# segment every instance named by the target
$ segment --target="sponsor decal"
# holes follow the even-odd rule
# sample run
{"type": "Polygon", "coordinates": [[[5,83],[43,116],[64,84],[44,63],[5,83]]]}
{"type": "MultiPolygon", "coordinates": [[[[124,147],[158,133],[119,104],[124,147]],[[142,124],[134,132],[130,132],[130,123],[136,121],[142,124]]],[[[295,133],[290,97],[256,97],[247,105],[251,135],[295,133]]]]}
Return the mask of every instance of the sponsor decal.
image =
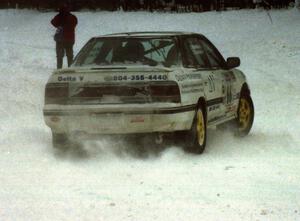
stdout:
{"type": "Polygon", "coordinates": [[[226,100],[226,104],[230,104],[233,100],[234,99],[233,90],[233,82],[237,80],[236,79],[234,73],[231,71],[227,72],[224,72],[222,73],[224,77],[225,81],[225,82],[223,81],[222,91],[225,96],[226,100]]]}
{"type": "Polygon", "coordinates": [[[240,93],[238,93],[234,95],[234,98],[235,100],[240,98],[240,93]]]}
{"type": "Polygon", "coordinates": [[[179,81],[189,80],[198,79],[202,79],[202,78],[201,74],[184,74],[182,75],[175,75],[176,80],[179,81]]]}
{"type": "Polygon", "coordinates": [[[138,116],[133,118],[132,118],[130,122],[133,123],[141,123],[145,122],[145,121],[144,117],[140,116],[138,116]]]}
{"type": "Polygon", "coordinates": [[[209,81],[209,92],[214,92],[215,90],[214,76],[213,75],[209,75],[208,79],[209,81]]]}
{"type": "Polygon", "coordinates": [[[58,76],[57,80],[60,82],[70,82],[83,81],[84,79],[84,77],[82,76],[77,77],[79,76],[58,76]]]}
{"type": "Polygon", "coordinates": [[[226,81],[236,81],[236,78],[233,72],[231,71],[227,72],[223,72],[222,74],[223,74],[226,81]]]}
{"type": "Polygon", "coordinates": [[[69,96],[72,97],[80,96],[80,93],[84,91],[84,87],[69,87],[69,96]]]}
{"type": "Polygon", "coordinates": [[[227,104],[231,103],[233,99],[232,92],[232,84],[230,83],[228,84],[227,85],[227,95],[226,93],[227,100],[227,104]]]}
{"type": "Polygon", "coordinates": [[[143,80],[158,81],[166,80],[168,79],[167,75],[161,74],[146,75],[140,74],[136,74],[138,75],[117,75],[113,76],[110,78],[103,78],[107,81],[143,81],[143,80]]]}
{"type": "Polygon", "coordinates": [[[182,92],[183,94],[194,93],[201,92],[205,91],[201,88],[193,88],[195,89],[183,90],[182,92]]]}
{"type": "Polygon", "coordinates": [[[210,111],[219,110],[220,109],[220,105],[213,105],[215,106],[210,106],[208,110],[210,111]]]}
{"type": "Polygon", "coordinates": [[[237,106],[235,105],[228,105],[226,108],[226,113],[233,112],[235,112],[237,110],[237,106]]]}
{"type": "Polygon", "coordinates": [[[204,91],[203,87],[203,83],[193,83],[191,84],[187,84],[181,85],[182,91],[182,93],[186,93],[185,94],[189,93],[193,93],[202,92],[204,91]]]}
{"type": "Polygon", "coordinates": [[[225,115],[220,116],[216,117],[215,117],[207,121],[210,123],[216,121],[225,117],[225,115]]]}
{"type": "Polygon", "coordinates": [[[190,84],[185,84],[181,85],[182,89],[184,89],[196,87],[203,87],[203,83],[194,83],[190,84]]]}

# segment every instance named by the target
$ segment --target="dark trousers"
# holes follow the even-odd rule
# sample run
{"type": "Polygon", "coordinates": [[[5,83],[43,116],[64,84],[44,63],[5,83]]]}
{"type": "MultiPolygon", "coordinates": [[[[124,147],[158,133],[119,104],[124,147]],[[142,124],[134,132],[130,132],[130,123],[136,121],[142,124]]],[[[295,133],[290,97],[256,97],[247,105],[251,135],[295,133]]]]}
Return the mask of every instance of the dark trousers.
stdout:
{"type": "Polygon", "coordinates": [[[74,43],[72,42],[68,42],[62,41],[64,42],[56,42],[56,47],[57,65],[57,69],[61,69],[63,65],[63,58],[66,53],[67,58],[68,66],[68,67],[72,64],[73,60],[73,47],[74,43]]]}

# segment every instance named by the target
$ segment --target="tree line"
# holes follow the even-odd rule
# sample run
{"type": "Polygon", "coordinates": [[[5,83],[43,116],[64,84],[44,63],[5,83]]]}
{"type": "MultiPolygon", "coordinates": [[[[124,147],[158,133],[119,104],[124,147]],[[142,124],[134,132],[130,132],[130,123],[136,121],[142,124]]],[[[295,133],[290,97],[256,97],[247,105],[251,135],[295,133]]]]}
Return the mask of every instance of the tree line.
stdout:
{"type": "Polygon", "coordinates": [[[54,0],[0,0],[0,8],[27,8],[41,10],[57,10],[62,3],[63,2],[68,3],[72,11],[76,11],[84,9],[97,10],[105,10],[114,11],[118,10],[131,11],[143,10],[150,11],[165,11],[188,12],[197,12],[215,10],[224,10],[227,8],[253,8],[257,7],[272,8],[279,8],[286,7],[295,0],[110,0],[106,1],[100,0],[74,0],[70,1],[54,0]]]}

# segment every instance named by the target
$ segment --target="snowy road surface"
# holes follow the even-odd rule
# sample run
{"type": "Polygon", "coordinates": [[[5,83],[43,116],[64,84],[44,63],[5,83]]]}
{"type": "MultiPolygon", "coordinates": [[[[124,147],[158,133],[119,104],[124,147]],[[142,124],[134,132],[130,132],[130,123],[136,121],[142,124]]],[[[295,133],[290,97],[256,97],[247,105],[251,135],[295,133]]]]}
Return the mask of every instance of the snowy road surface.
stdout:
{"type": "Polygon", "coordinates": [[[215,43],[225,57],[240,56],[242,63],[241,68],[246,74],[250,83],[256,110],[255,122],[251,134],[243,139],[236,138],[228,131],[209,131],[207,149],[203,155],[197,156],[184,153],[178,145],[172,144],[161,150],[154,150],[150,144],[131,144],[123,140],[108,138],[87,142],[84,150],[75,150],[64,153],[56,152],[51,148],[51,132],[44,124],[42,114],[44,86],[52,70],[56,66],[54,44],[52,37],[54,30],[48,23],[55,13],[42,13],[24,10],[0,10],[0,71],[0,220],[180,220],[300,220],[300,27],[300,12],[295,10],[271,10],[273,25],[265,12],[260,10],[180,14],[157,13],[85,12],[76,13],[79,19],[75,51],[78,51],[91,36],[116,32],[133,31],[165,31],[169,30],[201,32],[215,43]],[[136,154],[139,145],[143,145],[148,149],[142,157],[136,154]]]}

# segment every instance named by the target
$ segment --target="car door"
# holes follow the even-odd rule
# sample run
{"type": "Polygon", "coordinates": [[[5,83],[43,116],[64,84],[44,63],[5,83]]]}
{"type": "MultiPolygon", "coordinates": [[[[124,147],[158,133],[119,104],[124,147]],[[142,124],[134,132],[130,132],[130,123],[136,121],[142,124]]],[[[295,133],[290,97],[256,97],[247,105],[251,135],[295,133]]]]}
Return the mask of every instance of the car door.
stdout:
{"type": "Polygon", "coordinates": [[[212,70],[212,74],[213,78],[219,79],[220,86],[222,87],[222,92],[220,96],[221,98],[222,96],[222,103],[221,105],[222,113],[224,117],[228,116],[228,113],[234,113],[230,110],[232,110],[234,101],[233,96],[236,92],[234,91],[234,87],[233,85],[236,80],[233,72],[232,71],[227,69],[227,67],[226,63],[224,59],[220,53],[213,44],[206,39],[202,37],[199,37],[199,38],[207,56],[210,66],[212,70]]]}
{"type": "Polygon", "coordinates": [[[222,109],[223,96],[222,98],[223,90],[222,83],[223,79],[221,75],[215,73],[216,69],[211,67],[209,59],[205,50],[200,40],[202,40],[197,36],[189,36],[183,38],[182,42],[183,46],[183,52],[184,56],[183,62],[185,69],[185,71],[190,73],[194,75],[199,74],[202,78],[205,96],[207,101],[208,121],[219,118],[222,114],[222,109]]]}

